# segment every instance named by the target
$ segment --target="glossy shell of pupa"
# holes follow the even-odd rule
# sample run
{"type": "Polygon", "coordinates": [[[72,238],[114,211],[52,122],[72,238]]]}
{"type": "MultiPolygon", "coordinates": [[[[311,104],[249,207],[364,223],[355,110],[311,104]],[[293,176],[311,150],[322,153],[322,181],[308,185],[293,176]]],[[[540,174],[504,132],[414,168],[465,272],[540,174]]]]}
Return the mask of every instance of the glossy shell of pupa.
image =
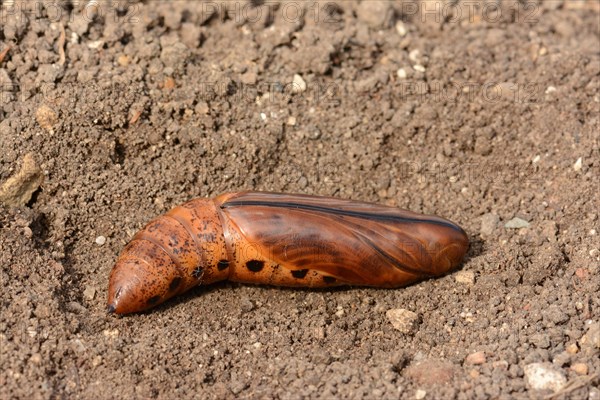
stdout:
{"type": "Polygon", "coordinates": [[[195,286],[228,279],[233,281],[294,287],[328,287],[340,285],[368,286],[390,288],[400,287],[424,278],[442,275],[459,265],[469,246],[468,237],[459,226],[443,218],[419,214],[397,208],[355,201],[313,196],[258,192],[227,193],[214,199],[196,199],[175,208],[150,222],[136,234],[120,255],[111,273],[109,284],[108,311],[122,314],[146,310],[195,286]]]}

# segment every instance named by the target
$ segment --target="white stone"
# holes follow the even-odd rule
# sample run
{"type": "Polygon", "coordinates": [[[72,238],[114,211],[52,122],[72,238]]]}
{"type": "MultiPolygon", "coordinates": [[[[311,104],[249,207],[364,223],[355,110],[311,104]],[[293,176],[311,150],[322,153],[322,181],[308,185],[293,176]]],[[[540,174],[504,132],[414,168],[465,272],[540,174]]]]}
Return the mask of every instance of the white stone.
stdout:
{"type": "Polygon", "coordinates": [[[398,22],[397,20],[395,27],[398,34],[402,37],[406,36],[407,32],[408,32],[406,27],[403,21],[399,20],[398,22]]]}
{"type": "Polygon", "coordinates": [[[511,229],[515,229],[526,228],[530,226],[529,222],[517,217],[515,217],[509,221],[505,224],[505,228],[511,229]]]}
{"type": "Polygon", "coordinates": [[[554,368],[551,364],[545,363],[533,363],[525,366],[524,369],[525,380],[530,387],[535,390],[551,390],[556,393],[566,385],[567,381],[562,372],[554,368]]]}
{"type": "Polygon", "coordinates": [[[573,169],[576,171],[580,171],[582,168],[582,157],[579,157],[573,166],[573,169]]]}
{"type": "Polygon", "coordinates": [[[95,243],[100,246],[104,245],[106,242],[106,237],[102,236],[97,236],[95,240],[95,243]]]}
{"type": "Polygon", "coordinates": [[[420,51],[417,49],[413,49],[415,50],[410,51],[409,55],[409,59],[414,62],[417,63],[420,61],[420,51]]]}
{"type": "Polygon", "coordinates": [[[100,40],[96,40],[98,41],[92,41],[87,43],[88,48],[93,49],[97,49],[103,46],[104,45],[104,41],[100,40]]]}
{"type": "Polygon", "coordinates": [[[303,78],[300,75],[296,74],[293,76],[292,87],[292,92],[295,93],[300,93],[305,91],[307,87],[306,83],[303,78]]]}

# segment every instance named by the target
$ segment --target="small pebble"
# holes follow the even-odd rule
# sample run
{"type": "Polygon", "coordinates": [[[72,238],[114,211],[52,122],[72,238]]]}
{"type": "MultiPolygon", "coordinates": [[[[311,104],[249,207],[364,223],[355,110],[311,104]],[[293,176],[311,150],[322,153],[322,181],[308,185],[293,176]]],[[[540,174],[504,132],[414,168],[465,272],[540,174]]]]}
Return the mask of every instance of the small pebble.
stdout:
{"type": "Polygon", "coordinates": [[[561,367],[570,363],[571,361],[571,356],[572,355],[565,351],[558,354],[554,357],[552,361],[556,366],[561,367]]]}
{"type": "Polygon", "coordinates": [[[109,338],[115,338],[119,335],[119,331],[118,329],[114,329],[110,330],[109,329],[105,329],[103,332],[104,336],[108,337],[109,338]]]}
{"type": "Polygon", "coordinates": [[[419,389],[415,391],[415,398],[416,400],[420,400],[425,398],[427,393],[425,390],[419,389]]]}
{"type": "Polygon", "coordinates": [[[589,270],[586,268],[577,268],[575,272],[575,274],[579,279],[584,280],[588,279],[589,275],[589,270]]]}
{"type": "Polygon", "coordinates": [[[303,78],[300,75],[296,74],[293,76],[292,87],[292,92],[295,93],[301,93],[305,91],[307,87],[306,83],[303,78]]]}
{"type": "Polygon", "coordinates": [[[51,133],[53,132],[53,126],[57,123],[58,119],[57,113],[53,109],[46,105],[41,105],[36,111],[35,117],[39,125],[44,129],[51,133]]]}
{"type": "Polygon", "coordinates": [[[541,235],[550,241],[556,241],[556,236],[558,232],[557,224],[553,221],[548,221],[545,221],[540,224],[541,228],[541,235]]]}
{"type": "Polygon", "coordinates": [[[556,305],[552,305],[545,308],[542,312],[542,314],[544,321],[547,321],[556,325],[563,324],[569,320],[569,315],[564,312],[563,308],[556,305]]]}
{"type": "MultiPolygon", "coordinates": [[[[8,74],[7,70],[3,68],[1,69],[0,70],[0,87],[5,88],[11,88],[13,84],[13,81],[8,74]]],[[[3,52],[3,54],[7,54],[5,53],[3,52]]]]}
{"type": "Polygon", "coordinates": [[[83,293],[84,297],[88,300],[93,300],[95,296],[96,290],[93,286],[86,286],[86,287],[83,293]]]}
{"type": "Polygon", "coordinates": [[[442,384],[450,382],[453,378],[456,370],[455,365],[449,361],[441,359],[427,359],[416,364],[409,366],[406,371],[406,375],[417,383],[421,385],[442,384]]]}
{"type": "Polygon", "coordinates": [[[243,297],[240,302],[240,306],[242,311],[245,313],[252,311],[254,309],[254,305],[252,301],[248,298],[247,297],[243,297]]]}
{"type": "Polygon", "coordinates": [[[105,41],[99,40],[95,41],[91,41],[87,43],[88,48],[93,49],[97,49],[103,46],[105,41]]]}
{"type": "Polygon", "coordinates": [[[411,311],[404,309],[391,309],[386,312],[386,316],[393,326],[396,329],[403,333],[407,334],[414,333],[419,323],[419,315],[411,311]]]}
{"type": "Polygon", "coordinates": [[[583,351],[583,349],[590,350],[594,351],[600,348],[600,323],[593,323],[588,330],[585,335],[583,335],[579,341],[580,346],[583,351]]]}
{"type": "Polygon", "coordinates": [[[197,114],[205,115],[209,113],[210,109],[210,108],[207,102],[203,101],[201,101],[196,105],[195,110],[195,112],[199,113],[197,114]]]}
{"type": "Polygon", "coordinates": [[[44,176],[42,170],[37,164],[32,153],[27,153],[23,158],[22,164],[19,171],[0,185],[0,202],[10,207],[18,207],[26,205],[30,200],[33,194],[37,190],[44,180],[44,176]]]}
{"type": "Polygon", "coordinates": [[[475,280],[475,276],[474,272],[470,271],[458,271],[455,275],[455,281],[459,283],[468,284],[474,284],[475,280]]]}
{"type": "Polygon", "coordinates": [[[164,82],[163,87],[168,90],[175,88],[176,84],[175,80],[171,77],[167,77],[164,82]]]}
{"type": "Polygon", "coordinates": [[[406,79],[407,77],[407,73],[405,69],[404,68],[400,68],[397,70],[397,74],[398,78],[402,79],[406,79]]]}
{"type": "Polygon", "coordinates": [[[529,337],[529,342],[533,344],[535,346],[539,348],[549,348],[551,344],[550,341],[549,335],[548,335],[544,333],[535,333],[529,337]]]}
{"type": "Polygon", "coordinates": [[[565,377],[560,370],[558,370],[548,363],[533,363],[525,366],[524,369],[525,380],[530,387],[535,390],[551,390],[556,393],[566,385],[567,381],[565,377]]]}
{"type": "Polygon", "coordinates": [[[297,122],[296,117],[292,116],[290,116],[287,121],[287,125],[291,126],[295,126],[297,122]]]}
{"type": "Polygon", "coordinates": [[[465,362],[467,364],[473,365],[477,365],[484,364],[486,361],[486,357],[485,352],[481,351],[480,351],[470,354],[466,357],[465,362]]]}
{"type": "Polygon", "coordinates": [[[35,364],[37,365],[41,364],[42,360],[42,358],[41,354],[36,352],[37,353],[32,354],[31,358],[30,356],[30,361],[35,364]]]}
{"type": "Polygon", "coordinates": [[[257,74],[251,71],[247,71],[247,72],[241,75],[241,82],[246,85],[253,85],[257,84],[258,78],[257,74]]]}
{"type": "Polygon", "coordinates": [[[579,157],[573,166],[573,169],[576,171],[580,171],[582,168],[582,159],[580,156],[580,159],[579,157]]]}
{"type": "Polygon", "coordinates": [[[394,12],[393,7],[391,2],[387,0],[372,0],[361,2],[357,8],[356,12],[358,20],[366,24],[374,29],[381,29],[390,25],[394,12]]]}
{"type": "Polygon", "coordinates": [[[26,330],[29,336],[33,338],[34,337],[37,335],[37,329],[33,326],[28,326],[26,330]]]}
{"type": "Polygon", "coordinates": [[[99,355],[98,355],[92,360],[92,364],[95,368],[96,367],[102,363],[102,357],[99,355]]]}
{"type": "Polygon", "coordinates": [[[106,242],[106,237],[102,236],[97,236],[95,240],[95,243],[100,246],[104,245],[106,242]]]}
{"type": "Polygon", "coordinates": [[[587,364],[583,363],[576,363],[572,365],[571,365],[570,369],[580,375],[587,375],[588,373],[588,368],[587,364]]]}
{"type": "Polygon", "coordinates": [[[413,69],[416,71],[421,72],[425,72],[426,70],[426,69],[423,65],[417,64],[413,66],[413,69]]]}
{"type": "Polygon", "coordinates": [[[485,136],[478,136],[475,141],[474,148],[475,153],[481,155],[487,155],[491,153],[493,148],[490,139],[485,136]]]}
{"type": "Polygon", "coordinates": [[[477,379],[480,375],[479,371],[475,370],[477,369],[472,369],[469,373],[469,374],[473,379],[477,379]]]}
{"type": "Polygon", "coordinates": [[[509,229],[515,229],[526,228],[530,226],[529,222],[517,217],[515,217],[506,223],[504,226],[509,229]]]}
{"type": "Polygon", "coordinates": [[[492,367],[495,369],[508,370],[509,364],[506,360],[497,360],[492,363],[492,367]]]}
{"type": "Polygon", "coordinates": [[[571,343],[566,347],[566,351],[570,354],[576,354],[579,350],[579,349],[576,343],[571,343]]]}
{"type": "Polygon", "coordinates": [[[121,66],[126,67],[129,65],[130,61],[129,57],[126,55],[120,55],[117,59],[118,64],[121,66]]]}
{"type": "Polygon", "coordinates": [[[497,214],[488,213],[481,216],[481,223],[480,234],[488,236],[492,235],[500,220],[497,214]]]}
{"type": "Polygon", "coordinates": [[[421,54],[420,56],[420,50],[416,49],[415,49],[409,52],[409,59],[414,62],[417,63],[420,61],[421,54]]]}
{"type": "Polygon", "coordinates": [[[406,36],[406,35],[408,31],[403,21],[399,20],[396,23],[395,27],[398,34],[402,37],[406,36]]]}

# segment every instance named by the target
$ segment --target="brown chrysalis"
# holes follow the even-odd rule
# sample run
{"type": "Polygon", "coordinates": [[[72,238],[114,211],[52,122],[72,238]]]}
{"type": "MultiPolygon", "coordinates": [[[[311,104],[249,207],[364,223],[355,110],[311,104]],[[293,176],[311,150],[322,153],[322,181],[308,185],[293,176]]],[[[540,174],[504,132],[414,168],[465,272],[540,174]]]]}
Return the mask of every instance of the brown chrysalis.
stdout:
{"type": "Polygon", "coordinates": [[[212,199],[196,199],[175,208],[152,221],[139,231],[121,253],[110,275],[107,311],[122,314],[146,310],[194,287],[228,279],[232,281],[295,287],[328,287],[340,285],[350,285],[392,288],[403,286],[424,278],[442,275],[459,265],[468,248],[468,237],[459,226],[443,218],[419,214],[391,207],[348,200],[311,196],[258,192],[227,193],[212,199]]]}

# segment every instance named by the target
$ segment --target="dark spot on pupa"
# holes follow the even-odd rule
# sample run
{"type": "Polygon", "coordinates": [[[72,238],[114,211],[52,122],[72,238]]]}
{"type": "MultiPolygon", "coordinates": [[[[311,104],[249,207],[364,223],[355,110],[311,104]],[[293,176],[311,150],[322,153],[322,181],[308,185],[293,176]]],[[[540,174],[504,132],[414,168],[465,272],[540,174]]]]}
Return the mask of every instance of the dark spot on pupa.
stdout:
{"type": "Polygon", "coordinates": [[[336,282],[336,278],[335,277],[327,276],[323,276],[323,281],[327,284],[331,284],[336,282]]]}
{"type": "Polygon", "coordinates": [[[199,279],[203,274],[203,268],[200,266],[199,266],[195,268],[192,273],[192,277],[196,278],[194,279],[199,279]]]}
{"type": "Polygon", "coordinates": [[[300,279],[304,278],[307,274],[308,273],[308,269],[304,269],[300,270],[295,270],[291,271],[292,276],[295,278],[300,279]]]}
{"type": "Polygon", "coordinates": [[[227,260],[219,260],[217,266],[218,270],[221,271],[222,271],[228,268],[229,266],[229,261],[227,260]]]}
{"type": "Polygon", "coordinates": [[[169,291],[173,291],[177,289],[179,286],[182,280],[182,278],[180,277],[175,277],[171,282],[169,286],[169,291]]]}
{"type": "Polygon", "coordinates": [[[160,299],[160,296],[156,295],[158,296],[154,296],[148,299],[148,301],[147,301],[149,305],[153,305],[157,303],[160,299]]]}
{"type": "Polygon", "coordinates": [[[252,272],[259,272],[263,269],[264,265],[264,261],[256,260],[251,260],[246,263],[246,267],[252,272]]]}

